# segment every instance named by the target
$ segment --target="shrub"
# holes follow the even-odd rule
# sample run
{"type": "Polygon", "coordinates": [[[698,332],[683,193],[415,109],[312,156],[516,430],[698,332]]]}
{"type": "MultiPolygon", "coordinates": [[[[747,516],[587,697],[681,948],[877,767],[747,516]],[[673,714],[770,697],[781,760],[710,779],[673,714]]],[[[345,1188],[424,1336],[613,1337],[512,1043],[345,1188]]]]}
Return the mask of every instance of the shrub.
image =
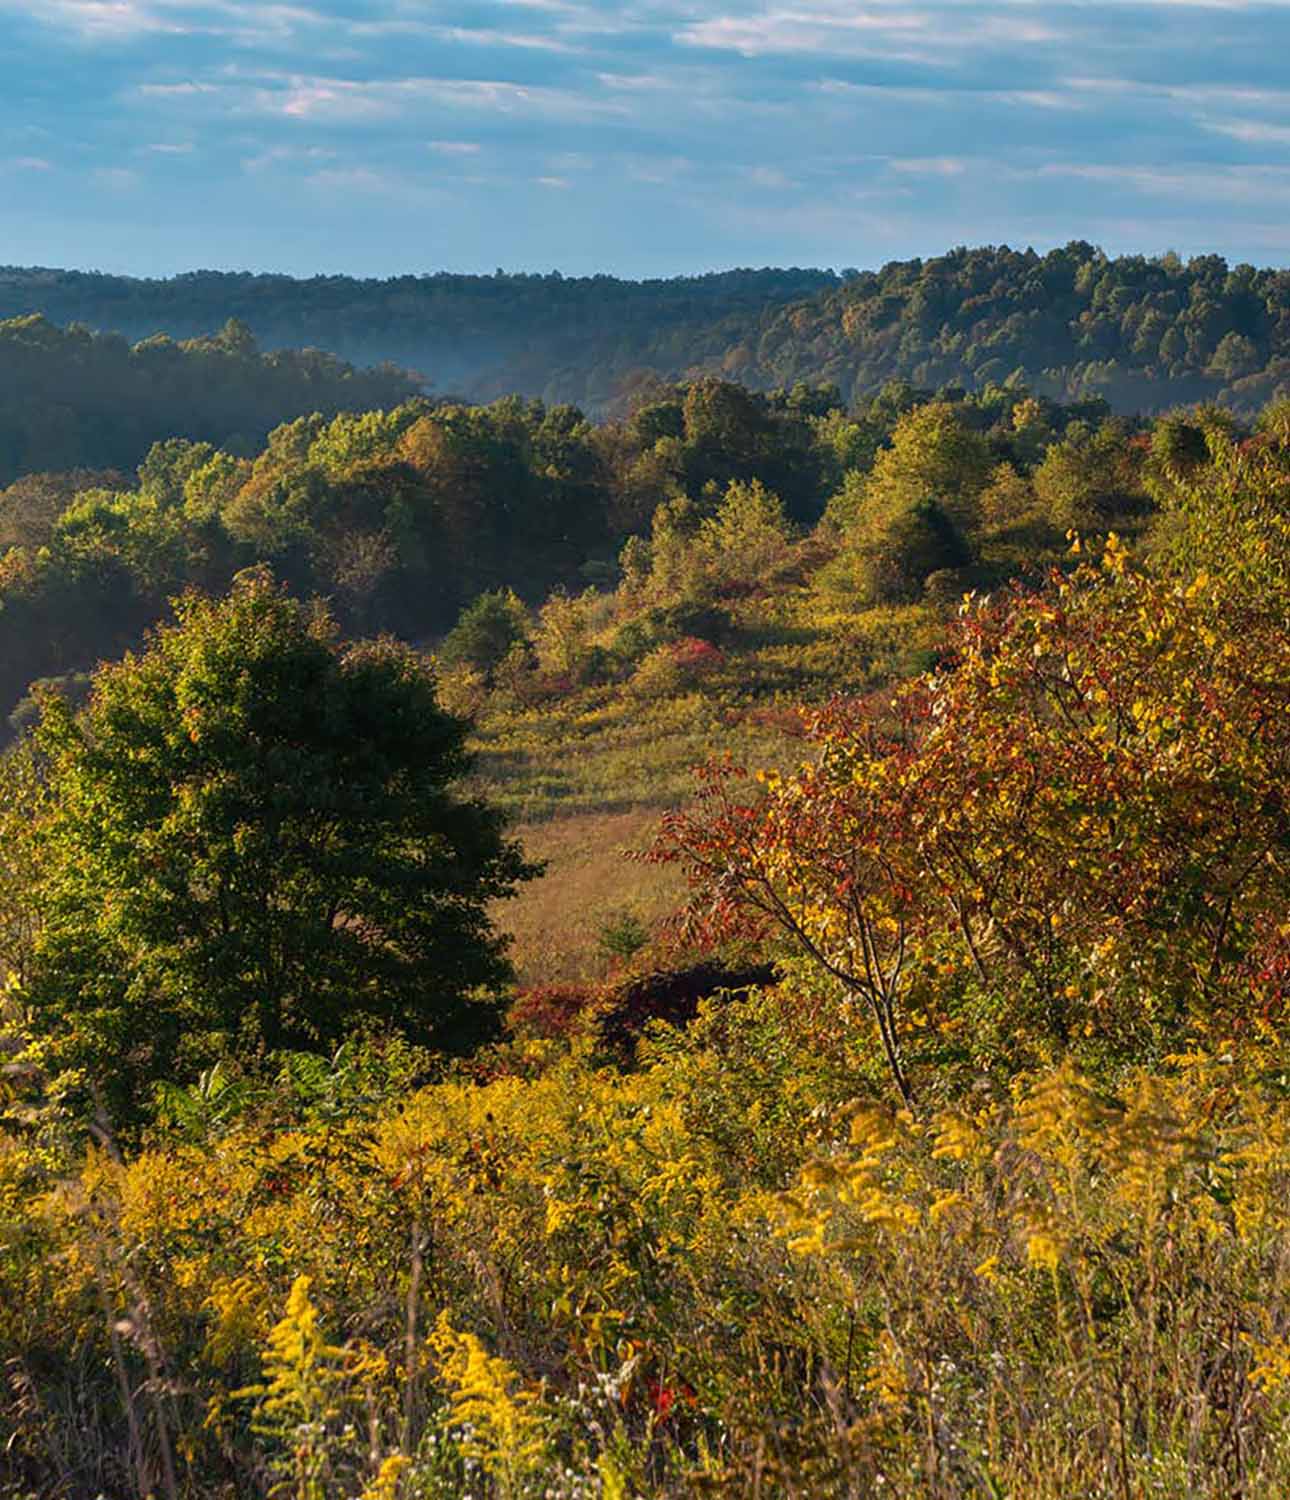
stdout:
{"type": "Polygon", "coordinates": [[[597,1002],[596,992],[585,987],[574,985],[545,985],[522,989],[507,1014],[507,1030],[520,1039],[534,1038],[545,1039],[567,1038],[577,1030],[582,1019],[597,1002]]]}
{"type": "Polygon", "coordinates": [[[466,607],[443,643],[440,654],[448,665],[472,667],[489,677],[515,647],[528,644],[529,614],[513,591],[507,589],[480,595],[466,607]]]}
{"type": "Polygon", "coordinates": [[[649,942],[649,931],[636,914],[628,909],[622,909],[609,914],[599,922],[597,936],[597,947],[606,958],[620,963],[629,961],[649,942]]]}
{"type": "Polygon", "coordinates": [[[596,1031],[600,1044],[621,1055],[629,1055],[636,1041],[651,1022],[660,1021],[680,1027],[695,1019],[701,1002],[715,995],[771,985],[776,981],[776,970],[767,964],[730,968],[712,960],[681,970],[655,972],[630,979],[608,995],[597,1019],[596,1031]]]}
{"type": "Polygon", "coordinates": [[[857,600],[868,605],[910,602],[919,598],[925,580],[933,573],[965,567],[971,560],[971,549],[945,509],[936,500],[924,500],[856,539],[844,557],[849,558],[857,600]]]}
{"type": "Polygon", "coordinates": [[[711,643],[695,637],[684,638],[658,647],[643,659],[628,686],[633,696],[644,698],[663,698],[677,695],[691,689],[724,664],[724,654],[711,643]]]}

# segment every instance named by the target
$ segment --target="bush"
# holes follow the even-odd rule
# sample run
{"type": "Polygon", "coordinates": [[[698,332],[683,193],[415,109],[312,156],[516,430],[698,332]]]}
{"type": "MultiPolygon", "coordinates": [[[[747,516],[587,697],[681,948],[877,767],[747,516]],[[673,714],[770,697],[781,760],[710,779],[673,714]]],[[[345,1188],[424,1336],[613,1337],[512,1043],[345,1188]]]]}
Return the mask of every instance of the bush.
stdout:
{"type": "Polygon", "coordinates": [[[775,983],[777,975],[773,965],[758,965],[730,968],[712,960],[682,970],[658,971],[629,980],[610,993],[598,1016],[596,1030],[600,1044],[621,1056],[628,1056],[649,1023],[659,1021],[680,1027],[695,1019],[701,1002],[718,994],[729,994],[775,983]]]}
{"type": "Polygon", "coordinates": [[[529,637],[529,613],[513,591],[507,589],[483,594],[466,607],[443,643],[440,654],[447,665],[472,667],[490,677],[516,646],[527,646],[529,637]]]}
{"type": "Polygon", "coordinates": [[[925,500],[889,520],[881,529],[860,541],[852,550],[854,586],[860,601],[869,605],[912,602],[920,598],[925,580],[934,573],[961,568],[971,563],[971,549],[946,510],[936,500],[925,500]]]}
{"type": "Polygon", "coordinates": [[[577,1031],[583,1017],[597,1004],[598,996],[594,990],[574,985],[544,985],[520,990],[507,1015],[507,1029],[515,1038],[549,1040],[569,1037],[577,1031]]]}
{"type": "Polygon", "coordinates": [[[601,953],[609,960],[626,963],[649,942],[649,931],[636,914],[628,909],[622,909],[609,914],[598,924],[597,945],[601,953]]]}
{"type": "Polygon", "coordinates": [[[674,639],[680,637],[698,637],[719,645],[729,634],[732,626],[730,614],[719,605],[694,602],[683,602],[657,608],[649,613],[648,618],[658,640],[674,639]]]}
{"type": "Polygon", "coordinates": [[[709,642],[693,637],[684,637],[680,640],[659,646],[640,663],[628,686],[633,696],[644,698],[662,698],[675,696],[691,689],[707,676],[724,664],[724,654],[709,642]]]}
{"type": "Polygon", "coordinates": [[[965,570],[951,569],[940,569],[928,575],[923,584],[923,600],[939,608],[948,608],[957,606],[969,588],[968,578],[965,570]]]}

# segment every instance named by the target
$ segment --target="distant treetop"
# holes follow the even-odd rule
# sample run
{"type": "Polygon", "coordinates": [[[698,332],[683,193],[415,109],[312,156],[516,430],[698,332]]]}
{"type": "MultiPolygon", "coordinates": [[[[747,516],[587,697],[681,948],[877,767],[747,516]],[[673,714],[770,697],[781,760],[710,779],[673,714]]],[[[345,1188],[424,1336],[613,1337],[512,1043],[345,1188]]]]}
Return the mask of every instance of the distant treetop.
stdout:
{"type": "Polygon", "coordinates": [[[1119,410],[1151,410],[1216,398],[1250,411],[1290,386],[1290,270],[1229,265],[1221,256],[1110,256],[1084,240],[1045,253],[1000,246],[954,249],[938,257],[889,263],[879,270],[739,269],[687,277],[638,281],[529,272],[459,275],[442,272],[367,280],[331,275],[302,279],[245,272],[196,271],[162,281],[39,268],[0,268],[0,316],[34,312],[142,338],[162,328],[186,338],[237,319],[267,348],[317,345],[358,363],[389,361],[420,371],[438,392],[483,400],[509,392],[577,403],[594,414],[610,409],[647,373],[669,380],[714,372],[764,390],[806,381],[835,383],[847,401],[870,395],[891,378],[929,387],[1020,383],[1063,401],[1102,396],[1119,410]]]}

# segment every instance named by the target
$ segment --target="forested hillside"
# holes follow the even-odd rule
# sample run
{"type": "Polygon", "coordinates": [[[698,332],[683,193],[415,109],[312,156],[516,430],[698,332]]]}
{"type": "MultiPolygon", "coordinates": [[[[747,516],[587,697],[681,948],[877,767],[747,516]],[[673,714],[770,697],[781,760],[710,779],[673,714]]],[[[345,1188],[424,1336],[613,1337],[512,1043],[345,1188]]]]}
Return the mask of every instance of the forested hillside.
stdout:
{"type": "Polygon", "coordinates": [[[198,334],[236,316],[267,346],[317,345],[364,363],[391,360],[422,372],[435,391],[483,400],[511,391],[599,411],[621,401],[650,371],[667,381],[709,371],[765,390],[803,380],[835,382],[847,400],[869,395],[893,377],[929,386],[1021,381],[1037,392],[1069,400],[1101,395],[1120,411],[1154,410],[1215,397],[1252,412],[1290,382],[1290,271],[1229,265],[1219,256],[1109,257],[1085,242],[1043,254],[1002,248],[957,249],[934,259],[892,263],[877,271],[746,271],[636,283],[605,277],[427,275],[371,281],[198,272],[163,282],[78,272],[16,268],[0,269],[0,316],[35,311],[140,338],[164,328],[177,335],[198,334]]]}
{"type": "Polygon", "coordinates": [[[924,384],[1023,381],[1042,393],[1068,398],[1102,396],[1120,411],[1150,410],[1213,397],[1253,410],[1290,383],[1290,271],[1229,265],[1220,257],[1110,257],[1079,241],[1043,256],[1006,249],[961,249],[931,260],[899,263],[857,277],[809,302],[766,313],[743,345],[726,351],[725,369],[738,379],[778,383],[809,375],[837,381],[848,392],[861,392],[893,376],[924,384]]]}
{"type": "Polygon", "coordinates": [[[328,597],[346,629],[425,641],[443,633],[476,596],[510,588],[535,605],[556,585],[575,591],[638,571],[652,547],[684,576],[692,540],[717,513],[732,483],[760,485],[793,528],[813,528],[829,504],[842,522],[855,509],[871,470],[894,473],[891,525],[913,527],[906,542],[931,562],[912,561],[914,587],[936,566],[972,560],[972,549],[959,531],[968,519],[916,508],[954,490],[1018,489],[998,504],[1024,508],[1031,471],[1047,506],[1073,519],[1140,503],[1128,426],[1109,419],[1105,405],[1061,406],[1000,389],[938,405],[930,392],[895,385],[849,412],[835,389],[806,387],[766,394],[708,377],[681,387],[654,387],[624,420],[592,424],[575,408],[509,399],[476,407],[413,400],[383,411],[303,416],[276,428],[253,457],[177,436],[155,446],[132,475],[78,471],[28,475],[0,493],[0,700],[7,714],[31,680],[79,671],[133,643],[185,587],[224,588],[239,569],[266,562],[298,592],[328,597]]]}
{"type": "Polygon", "coordinates": [[[198,335],[232,317],[245,321],[261,342],[270,347],[318,346],[363,364],[391,361],[419,370],[435,392],[487,400],[510,392],[601,407],[641,368],[675,374],[720,358],[768,308],[802,299],[840,281],[831,271],[748,270],[634,283],[609,276],[566,278],[559,274],[431,275],[364,281],[344,276],[292,277],[199,271],[167,280],[142,280],[94,273],[0,267],[0,317],[38,310],[55,321],[76,321],[143,339],[163,329],[176,336],[198,335]]]}
{"type": "Polygon", "coordinates": [[[204,439],[236,454],[249,455],[262,444],[269,430],[285,420],[315,412],[326,414],[395,404],[420,389],[414,378],[392,367],[360,371],[318,348],[262,353],[246,326],[225,320],[221,331],[180,341],[159,333],[132,345],[117,332],[96,334],[83,326],[60,328],[36,313],[0,322],[0,487],[18,477],[40,471],[136,468],[153,444],[168,438],[204,439]]]}

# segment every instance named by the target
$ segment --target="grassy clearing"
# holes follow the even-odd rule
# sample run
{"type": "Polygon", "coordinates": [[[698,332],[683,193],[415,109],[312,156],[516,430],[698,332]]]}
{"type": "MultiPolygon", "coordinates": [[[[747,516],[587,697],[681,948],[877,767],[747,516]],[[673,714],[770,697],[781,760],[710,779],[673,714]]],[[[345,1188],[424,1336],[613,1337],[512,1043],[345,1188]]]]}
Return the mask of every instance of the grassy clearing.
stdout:
{"type": "Polygon", "coordinates": [[[499,923],[514,935],[513,955],[522,985],[572,983],[601,978],[608,965],[598,940],[604,923],[625,912],[647,926],[665,917],[676,905],[683,888],[675,870],[630,860],[628,852],[648,845],[659,815],[649,808],[626,812],[574,814],[521,825],[515,830],[529,855],[547,862],[547,872],[497,912],[499,923]]]}
{"type": "Polygon", "coordinates": [[[941,626],[936,611],[920,606],[854,611],[822,608],[820,600],[804,589],[741,603],[737,637],[726,647],[724,664],[697,688],[673,697],[641,698],[624,682],[584,688],[527,708],[495,695],[476,721],[474,784],[479,793],[506,810],[528,854],[548,861],[548,872],[497,911],[497,920],[514,938],[513,952],[523,984],[544,984],[596,978],[605,969],[597,938],[603,922],[616,913],[629,912],[648,925],[664,917],[674,906],[681,888],[667,872],[627,859],[626,850],[646,847],[662,813],[685,802],[693,789],[693,768],[719,754],[749,768],[793,766],[802,754],[800,704],[821,703],[839,692],[860,692],[927,666],[941,626]]]}

